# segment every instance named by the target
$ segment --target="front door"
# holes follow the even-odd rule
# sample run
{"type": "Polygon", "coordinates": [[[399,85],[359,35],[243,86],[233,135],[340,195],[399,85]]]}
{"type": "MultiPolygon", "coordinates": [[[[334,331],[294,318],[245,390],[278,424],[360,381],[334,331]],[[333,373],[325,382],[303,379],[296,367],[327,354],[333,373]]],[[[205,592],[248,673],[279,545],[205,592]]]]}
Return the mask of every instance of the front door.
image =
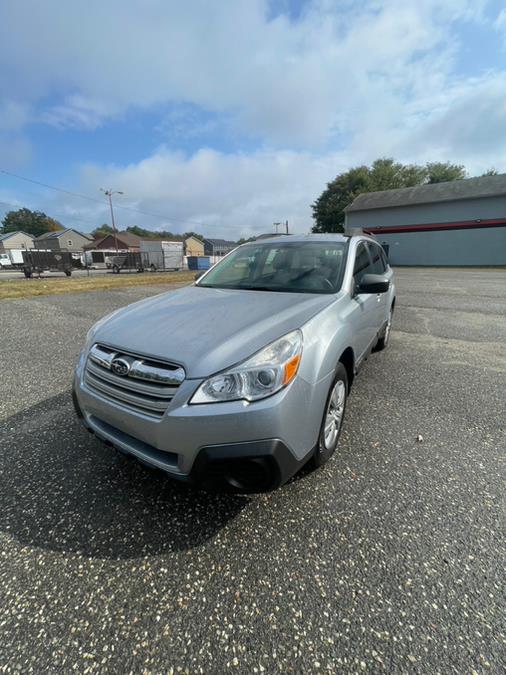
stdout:
{"type": "Polygon", "coordinates": [[[356,344],[357,348],[356,361],[358,365],[366,355],[376,337],[378,330],[376,325],[378,318],[378,302],[376,294],[364,294],[358,292],[359,285],[364,275],[372,272],[371,260],[365,242],[362,241],[358,243],[356,250],[353,277],[353,301],[355,305],[353,312],[353,324],[356,337],[356,344]]]}

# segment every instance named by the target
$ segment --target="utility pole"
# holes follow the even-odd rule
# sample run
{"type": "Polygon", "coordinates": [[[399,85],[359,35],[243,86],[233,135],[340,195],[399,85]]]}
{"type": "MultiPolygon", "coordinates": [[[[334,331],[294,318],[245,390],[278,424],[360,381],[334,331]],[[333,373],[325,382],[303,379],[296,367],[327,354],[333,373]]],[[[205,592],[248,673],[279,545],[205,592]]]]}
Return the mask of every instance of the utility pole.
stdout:
{"type": "Polygon", "coordinates": [[[273,225],[274,225],[276,234],[278,233],[278,228],[279,226],[283,226],[285,228],[285,232],[288,236],[289,232],[289,228],[288,221],[287,219],[284,223],[280,222],[274,222],[273,225]]]}
{"type": "Polygon", "coordinates": [[[99,189],[108,197],[111,215],[112,226],[114,235],[114,239],[116,252],[118,254],[117,230],[115,224],[113,208],[112,197],[115,194],[121,194],[119,195],[125,194],[121,191],[106,190],[102,188],[99,189]]]}

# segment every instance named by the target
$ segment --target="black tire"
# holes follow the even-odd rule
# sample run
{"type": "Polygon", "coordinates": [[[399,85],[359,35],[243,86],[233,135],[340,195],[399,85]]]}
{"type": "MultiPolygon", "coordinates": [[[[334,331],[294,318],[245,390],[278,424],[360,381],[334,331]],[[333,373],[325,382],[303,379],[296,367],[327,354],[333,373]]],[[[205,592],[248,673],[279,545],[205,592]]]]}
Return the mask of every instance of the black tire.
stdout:
{"type": "Polygon", "coordinates": [[[114,274],[118,274],[120,273],[120,269],[117,265],[113,265],[112,270],[112,271],[114,274]]]}
{"type": "Polygon", "coordinates": [[[157,270],[156,266],[154,265],[156,264],[151,264],[150,267],[150,271],[152,272],[156,272],[157,270]]]}
{"type": "Polygon", "coordinates": [[[68,270],[64,270],[65,275],[68,277],[70,277],[72,273],[72,271],[67,269],[68,270]]]}
{"type": "Polygon", "coordinates": [[[374,349],[374,351],[381,351],[385,349],[388,345],[391,332],[391,328],[394,308],[393,309],[393,305],[390,309],[389,316],[387,323],[383,331],[382,336],[378,340],[374,349]]]}
{"type": "Polygon", "coordinates": [[[314,450],[312,461],[313,466],[316,468],[323,466],[333,455],[338,445],[344,419],[349,388],[346,368],[340,362],[336,369],[334,377],[330,386],[324,409],[318,442],[314,450]],[[343,397],[342,404],[338,407],[342,409],[339,415],[339,422],[337,430],[331,435],[326,433],[327,414],[331,414],[331,407],[335,405],[335,400],[331,400],[335,391],[341,403],[341,396],[343,397]]]}
{"type": "Polygon", "coordinates": [[[24,276],[27,278],[32,278],[32,273],[33,275],[32,269],[28,267],[24,267],[26,268],[23,268],[24,276]]]}

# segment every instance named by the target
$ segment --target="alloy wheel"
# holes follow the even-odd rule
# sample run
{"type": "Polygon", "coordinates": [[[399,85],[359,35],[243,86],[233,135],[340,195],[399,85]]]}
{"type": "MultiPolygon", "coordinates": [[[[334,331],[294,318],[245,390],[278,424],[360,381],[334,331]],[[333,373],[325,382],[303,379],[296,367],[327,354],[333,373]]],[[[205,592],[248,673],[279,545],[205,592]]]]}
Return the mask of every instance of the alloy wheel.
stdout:
{"type": "Polygon", "coordinates": [[[323,439],[324,445],[327,450],[333,449],[336,443],[342,423],[346,398],[346,385],[342,380],[338,380],[335,384],[329,399],[326,412],[323,439]]]}

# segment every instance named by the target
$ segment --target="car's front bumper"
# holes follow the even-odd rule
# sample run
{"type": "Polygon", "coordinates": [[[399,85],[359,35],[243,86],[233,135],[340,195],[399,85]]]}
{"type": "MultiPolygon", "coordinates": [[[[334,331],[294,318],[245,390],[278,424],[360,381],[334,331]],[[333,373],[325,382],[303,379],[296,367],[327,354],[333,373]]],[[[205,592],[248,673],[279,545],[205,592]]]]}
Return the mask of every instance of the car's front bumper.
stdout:
{"type": "Polygon", "coordinates": [[[82,378],[83,357],[76,371],[73,396],[76,408],[86,427],[107,444],[136,457],[146,464],[163,470],[175,478],[206,487],[247,492],[256,492],[274,489],[288,480],[307,460],[318,439],[321,417],[329,384],[325,379],[316,386],[297,377],[289,387],[268,398],[251,404],[244,401],[199,405],[187,405],[189,400],[201,381],[187,380],[182,384],[162,419],[154,420],[141,414],[133,413],[98,395],[87,387],[82,378]]]}

